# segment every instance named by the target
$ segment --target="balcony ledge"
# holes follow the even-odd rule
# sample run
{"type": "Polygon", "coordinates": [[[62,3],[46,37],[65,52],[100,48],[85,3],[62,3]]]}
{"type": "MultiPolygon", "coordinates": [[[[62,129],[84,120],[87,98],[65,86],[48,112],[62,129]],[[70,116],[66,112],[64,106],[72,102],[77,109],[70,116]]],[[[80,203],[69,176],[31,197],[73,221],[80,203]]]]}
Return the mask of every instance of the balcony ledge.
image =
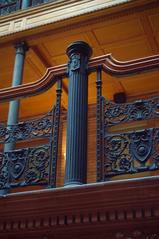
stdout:
{"type": "MultiPolygon", "coordinates": [[[[141,6],[147,3],[149,4],[157,2],[153,0],[146,1],[148,0],[135,1],[133,0],[92,0],[94,1],[86,0],[73,0],[69,1],[63,0],[58,1],[52,2],[34,7],[29,8],[25,10],[18,11],[9,15],[0,17],[0,34],[1,42],[7,39],[14,39],[14,37],[11,38],[12,35],[18,35],[16,33],[28,32],[28,36],[30,34],[28,31],[33,29],[37,29],[37,32],[44,31],[43,27],[45,27],[45,31],[51,29],[63,26],[70,25],[70,19],[76,19],[75,21],[71,20],[71,24],[75,22],[76,24],[78,21],[76,18],[80,17],[80,22],[82,15],[86,21],[86,18],[90,19],[90,13],[94,17],[93,13],[100,12],[105,9],[110,11],[107,11],[107,14],[113,13],[111,11],[119,11],[116,7],[120,5],[126,9],[132,7],[141,6]]],[[[22,37],[20,34],[18,37],[22,37]]],[[[25,36],[26,38],[26,33],[25,36]]]]}
{"type": "Polygon", "coordinates": [[[114,236],[119,232],[123,230],[127,234],[136,229],[148,234],[159,233],[158,223],[159,217],[159,176],[151,177],[100,183],[83,185],[82,186],[40,190],[35,191],[15,193],[9,194],[0,198],[0,209],[1,213],[0,224],[0,239],[19,238],[41,238],[39,239],[48,238],[54,236],[58,238],[72,238],[79,233],[82,236],[94,238],[95,234],[99,231],[100,238],[118,238],[114,236]]]}

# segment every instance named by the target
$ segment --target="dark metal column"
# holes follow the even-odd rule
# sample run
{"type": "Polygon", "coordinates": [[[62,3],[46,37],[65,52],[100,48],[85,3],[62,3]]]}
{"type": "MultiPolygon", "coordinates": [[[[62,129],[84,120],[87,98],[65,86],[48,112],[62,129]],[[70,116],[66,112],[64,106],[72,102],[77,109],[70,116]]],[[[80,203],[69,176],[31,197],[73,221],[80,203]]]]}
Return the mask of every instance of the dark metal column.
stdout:
{"type": "MultiPolygon", "coordinates": [[[[27,44],[23,42],[21,42],[15,45],[16,52],[14,68],[13,75],[12,87],[17,86],[21,84],[22,84],[23,73],[24,63],[25,53],[28,49],[27,44]]],[[[11,125],[17,124],[18,123],[19,107],[20,103],[19,100],[14,100],[10,102],[8,116],[8,123],[7,121],[8,126],[11,125]]],[[[4,150],[5,152],[11,150],[13,150],[15,147],[15,143],[13,142],[11,143],[5,144],[4,150]]]]}
{"type": "Polygon", "coordinates": [[[29,7],[30,5],[30,0],[22,0],[22,4],[21,9],[25,9],[29,7]]]}
{"type": "MultiPolygon", "coordinates": [[[[23,73],[24,63],[25,53],[28,49],[28,47],[25,42],[21,42],[15,45],[16,53],[14,66],[13,75],[12,87],[20,85],[22,83],[23,73]]],[[[19,110],[19,106],[20,104],[19,100],[14,100],[10,102],[8,114],[8,119],[7,124],[9,129],[9,125],[13,125],[18,123],[19,110]]],[[[7,152],[15,149],[15,142],[11,142],[4,145],[4,152],[7,152]]],[[[8,190],[4,189],[5,190],[0,190],[0,195],[3,195],[8,193],[8,190]]],[[[6,170],[8,170],[7,167],[6,170]]]]}
{"type": "Polygon", "coordinates": [[[78,185],[86,183],[87,167],[87,122],[88,100],[88,80],[87,67],[89,58],[92,54],[92,50],[90,46],[86,43],[81,41],[78,41],[73,43],[69,46],[67,50],[67,54],[70,59],[68,67],[69,79],[69,92],[68,107],[67,130],[67,136],[66,159],[65,184],[65,186],[70,185],[78,185]]]}

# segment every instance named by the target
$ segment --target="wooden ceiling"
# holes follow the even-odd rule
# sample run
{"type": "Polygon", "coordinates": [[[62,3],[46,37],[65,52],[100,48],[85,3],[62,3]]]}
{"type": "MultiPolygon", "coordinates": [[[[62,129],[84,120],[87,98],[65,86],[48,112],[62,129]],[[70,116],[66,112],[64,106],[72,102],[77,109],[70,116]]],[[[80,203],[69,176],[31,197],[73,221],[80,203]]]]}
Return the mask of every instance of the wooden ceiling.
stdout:
{"type": "MultiPolygon", "coordinates": [[[[26,83],[38,80],[45,72],[48,67],[57,65],[67,63],[68,59],[65,52],[69,44],[77,40],[82,40],[88,42],[93,49],[93,57],[109,53],[111,53],[115,59],[124,61],[156,54],[159,54],[159,3],[157,7],[153,7],[149,9],[136,10],[136,12],[128,12],[115,16],[106,18],[103,12],[103,17],[82,25],[78,24],[76,28],[75,27],[48,32],[46,27],[47,34],[44,33],[30,36],[24,38],[30,46],[30,48],[26,55],[23,83],[26,83]]],[[[103,75],[103,94],[109,99],[113,99],[114,93],[121,92],[125,92],[127,97],[128,101],[149,95],[157,94],[159,90],[159,73],[154,71],[154,72],[141,75],[136,75],[131,77],[119,78],[112,77],[108,75],[103,75]]],[[[33,115],[38,115],[43,113],[49,111],[55,101],[55,89],[53,88],[41,95],[26,99],[21,99],[20,117],[23,118],[33,115]]],[[[0,50],[0,88],[8,87],[11,86],[15,52],[14,46],[10,44],[0,50]]],[[[96,94],[95,81],[96,80],[94,75],[92,75],[89,80],[89,104],[95,103],[96,94]]],[[[65,78],[62,102],[63,106],[67,108],[68,89],[68,80],[65,78]]],[[[1,110],[0,121],[5,120],[7,117],[8,104],[1,104],[1,110]]]]}

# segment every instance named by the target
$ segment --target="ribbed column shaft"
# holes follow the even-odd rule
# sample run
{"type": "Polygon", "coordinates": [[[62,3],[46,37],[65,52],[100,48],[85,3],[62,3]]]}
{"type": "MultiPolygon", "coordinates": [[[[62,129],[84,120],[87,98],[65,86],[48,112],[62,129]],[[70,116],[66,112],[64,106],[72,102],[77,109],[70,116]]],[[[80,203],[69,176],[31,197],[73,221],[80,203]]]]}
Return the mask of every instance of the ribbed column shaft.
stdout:
{"type": "Polygon", "coordinates": [[[68,106],[67,129],[67,135],[66,158],[65,184],[66,185],[78,185],[86,183],[87,165],[87,122],[88,100],[88,81],[87,68],[88,60],[90,56],[92,51],[88,44],[84,42],[75,42],[68,47],[67,52],[70,59],[69,66],[69,93],[68,106]]]}
{"type": "MultiPolygon", "coordinates": [[[[18,86],[18,85],[22,84],[23,73],[24,63],[25,53],[28,48],[26,44],[23,42],[16,44],[15,49],[16,47],[16,53],[14,66],[13,75],[12,87],[18,86]]],[[[8,119],[7,123],[9,127],[9,125],[17,124],[18,122],[19,109],[20,101],[18,100],[14,100],[10,102],[8,114],[8,119]]],[[[11,150],[13,150],[15,146],[15,143],[13,142],[11,143],[5,144],[4,150],[5,152],[11,150]]]]}

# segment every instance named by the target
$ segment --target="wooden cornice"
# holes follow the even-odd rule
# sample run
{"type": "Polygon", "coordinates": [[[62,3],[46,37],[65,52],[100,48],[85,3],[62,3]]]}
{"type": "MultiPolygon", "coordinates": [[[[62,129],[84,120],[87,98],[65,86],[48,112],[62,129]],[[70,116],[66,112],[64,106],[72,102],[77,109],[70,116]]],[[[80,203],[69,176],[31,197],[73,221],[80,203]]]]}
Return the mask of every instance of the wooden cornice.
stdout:
{"type": "MultiPolygon", "coordinates": [[[[103,69],[106,73],[118,76],[126,76],[131,74],[143,72],[159,68],[159,55],[156,55],[143,58],[137,59],[130,61],[119,61],[113,58],[111,54],[107,54],[102,56],[91,59],[88,66],[90,72],[95,70],[99,67],[103,69]]],[[[56,83],[57,77],[65,77],[67,74],[67,66],[66,64],[58,66],[48,68],[44,76],[39,80],[35,82],[18,86],[17,87],[1,89],[0,92],[0,100],[1,102],[6,101],[8,101],[15,98],[26,97],[39,94],[48,89],[53,85],[56,83]]]]}
{"type": "MultiPolygon", "coordinates": [[[[153,234],[154,233],[159,233],[158,225],[159,217],[159,177],[157,176],[138,179],[134,179],[85,185],[74,187],[69,187],[54,189],[47,189],[36,191],[9,194],[0,198],[0,209],[1,213],[0,222],[0,239],[21,238],[38,238],[42,239],[46,237],[47,239],[54,238],[86,238],[115,239],[118,232],[122,231],[130,236],[133,230],[138,230],[153,234]]],[[[148,236],[143,239],[149,238],[148,236]]]]}
{"type": "MultiPolygon", "coordinates": [[[[133,2],[132,0],[114,0],[110,1],[104,0],[68,0],[70,1],[64,0],[60,0],[56,1],[53,1],[49,3],[40,5],[35,7],[31,7],[27,9],[18,11],[8,15],[4,16],[0,16],[1,19],[0,24],[0,37],[9,36],[9,35],[35,28],[54,23],[64,21],[68,19],[87,14],[95,12],[100,10],[105,9],[124,4],[124,3],[133,2]],[[65,14],[62,13],[65,12],[65,14]]],[[[146,0],[141,0],[144,1],[146,0]]]]}

